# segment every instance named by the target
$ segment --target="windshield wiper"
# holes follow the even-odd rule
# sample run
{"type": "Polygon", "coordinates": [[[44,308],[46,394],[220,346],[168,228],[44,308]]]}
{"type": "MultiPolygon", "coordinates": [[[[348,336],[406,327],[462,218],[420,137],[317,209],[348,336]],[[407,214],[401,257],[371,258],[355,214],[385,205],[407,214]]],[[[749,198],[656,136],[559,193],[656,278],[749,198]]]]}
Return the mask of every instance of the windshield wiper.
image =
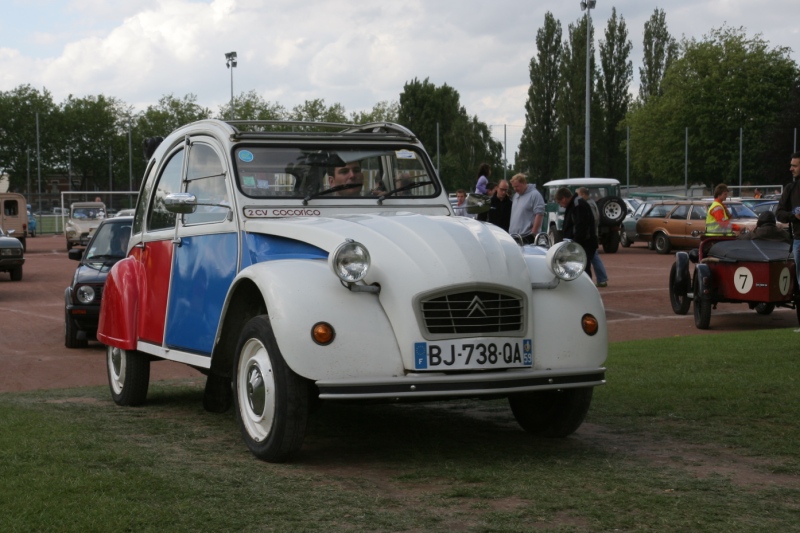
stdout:
{"type": "Polygon", "coordinates": [[[307,205],[309,200],[313,198],[329,194],[338,191],[362,187],[364,183],[352,183],[348,184],[343,184],[332,187],[312,194],[307,195],[303,200],[303,205],[307,205]]]}
{"type": "Polygon", "coordinates": [[[378,205],[382,205],[383,200],[387,197],[391,196],[397,193],[409,190],[423,186],[433,184],[433,181],[427,180],[429,181],[414,182],[404,186],[385,193],[381,194],[378,199],[378,205]]]}

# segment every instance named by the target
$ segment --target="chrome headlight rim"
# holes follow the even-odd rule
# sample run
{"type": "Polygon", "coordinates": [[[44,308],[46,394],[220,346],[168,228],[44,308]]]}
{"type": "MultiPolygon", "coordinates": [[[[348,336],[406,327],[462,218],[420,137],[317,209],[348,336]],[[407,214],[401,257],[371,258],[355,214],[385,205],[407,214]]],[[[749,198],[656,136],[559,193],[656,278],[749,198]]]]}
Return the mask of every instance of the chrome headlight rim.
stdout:
{"type": "Polygon", "coordinates": [[[548,250],[546,257],[548,267],[555,276],[564,281],[572,281],[580,277],[586,269],[587,263],[587,257],[583,248],[576,242],[570,240],[566,240],[556,244],[548,250]]]}
{"type": "Polygon", "coordinates": [[[80,303],[86,305],[90,304],[95,301],[96,297],[96,292],[94,288],[90,285],[82,285],[75,288],[76,300],[80,303]]]}
{"type": "Polygon", "coordinates": [[[352,239],[347,239],[342,243],[329,255],[329,266],[334,273],[343,283],[350,284],[356,283],[363,280],[366,276],[371,265],[371,260],[369,252],[364,245],[352,239]]]}

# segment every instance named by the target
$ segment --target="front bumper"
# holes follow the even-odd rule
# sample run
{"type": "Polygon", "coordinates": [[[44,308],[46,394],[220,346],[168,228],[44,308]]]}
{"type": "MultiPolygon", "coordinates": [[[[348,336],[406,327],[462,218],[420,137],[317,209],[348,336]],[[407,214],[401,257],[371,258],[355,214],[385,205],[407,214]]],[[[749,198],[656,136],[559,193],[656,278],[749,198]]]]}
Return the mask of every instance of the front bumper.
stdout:
{"type": "Polygon", "coordinates": [[[67,305],[66,310],[67,317],[72,320],[78,330],[86,332],[87,337],[95,338],[99,320],[100,305],[67,305]]]}
{"type": "Polygon", "coordinates": [[[26,260],[22,257],[0,257],[0,270],[5,270],[18,267],[23,265],[26,260]]]}
{"type": "Polygon", "coordinates": [[[599,368],[582,368],[566,370],[549,370],[533,371],[526,369],[495,372],[478,372],[451,374],[435,373],[410,373],[405,376],[376,379],[343,380],[331,381],[322,380],[315,382],[320,392],[319,399],[330,400],[358,400],[377,399],[392,400],[415,399],[439,399],[502,395],[524,392],[571,388],[592,387],[605,384],[605,367],[599,368]]]}

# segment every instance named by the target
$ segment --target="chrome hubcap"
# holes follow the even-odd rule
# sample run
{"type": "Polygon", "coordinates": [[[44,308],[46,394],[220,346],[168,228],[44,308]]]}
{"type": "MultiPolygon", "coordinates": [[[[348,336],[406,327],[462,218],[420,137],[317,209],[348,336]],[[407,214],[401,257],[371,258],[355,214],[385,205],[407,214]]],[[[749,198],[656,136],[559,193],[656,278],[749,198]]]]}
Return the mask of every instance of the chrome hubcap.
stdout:
{"type": "Polygon", "coordinates": [[[253,413],[259,416],[263,416],[266,399],[266,388],[262,374],[258,366],[254,365],[248,370],[247,383],[247,396],[250,407],[253,413]]]}

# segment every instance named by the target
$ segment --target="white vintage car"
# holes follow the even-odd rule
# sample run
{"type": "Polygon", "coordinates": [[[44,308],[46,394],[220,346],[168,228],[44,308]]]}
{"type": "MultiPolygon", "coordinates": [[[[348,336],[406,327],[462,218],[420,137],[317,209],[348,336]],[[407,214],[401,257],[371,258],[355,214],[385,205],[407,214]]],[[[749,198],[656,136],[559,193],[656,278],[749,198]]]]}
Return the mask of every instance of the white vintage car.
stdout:
{"type": "Polygon", "coordinates": [[[245,442],[257,458],[282,462],[301,447],[312,407],[318,401],[407,401],[507,397],[517,421],[530,433],[557,437],[569,435],[581,425],[591,401],[593,387],[604,384],[607,335],[604,308],[592,281],[584,274],[585,254],[576,243],[565,242],[548,249],[544,233],[538,245],[523,245],[496,226],[455,215],[427,153],[413,133],[395,124],[348,125],[206,121],[183,126],[159,144],[150,158],[137,203],[127,257],[114,266],[106,281],[97,338],[107,346],[107,366],[112,397],[120,405],[138,405],[146,400],[151,360],[168,359],[190,365],[208,374],[204,403],[208,410],[225,411],[233,404],[245,442]]]}

